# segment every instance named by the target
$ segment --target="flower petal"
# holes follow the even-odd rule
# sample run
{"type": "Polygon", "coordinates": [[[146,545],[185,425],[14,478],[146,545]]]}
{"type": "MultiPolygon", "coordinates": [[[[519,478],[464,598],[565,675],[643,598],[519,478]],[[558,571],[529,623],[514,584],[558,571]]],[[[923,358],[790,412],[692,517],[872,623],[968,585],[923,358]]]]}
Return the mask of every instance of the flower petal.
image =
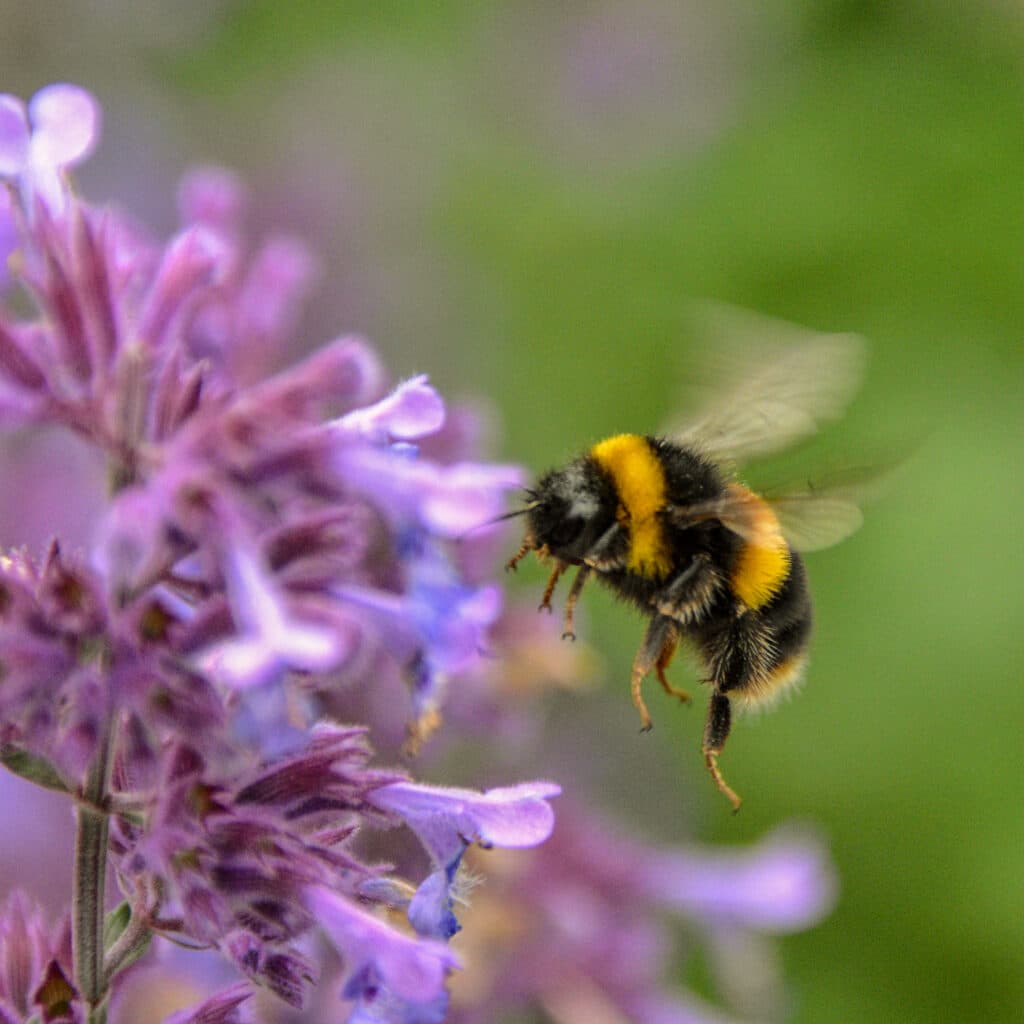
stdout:
{"type": "Polygon", "coordinates": [[[45,87],[37,92],[29,104],[29,116],[32,127],[32,146],[34,158],[55,166],[68,166],[81,162],[90,154],[99,137],[100,109],[92,95],[80,87],[62,83],[57,83],[45,87]]]}
{"type": "Polygon", "coordinates": [[[446,942],[461,929],[452,909],[451,889],[458,863],[450,866],[440,868],[429,875],[419,886],[409,904],[407,914],[410,922],[418,935],[438,938],[446,942]]]}
{"type": "Polygon", "coordinates": [[[398,783],[375,790],[368,796],[371,803],[402,818],[415,832],[440,865],[448,866],[460,855],[467,842],[477,841],[485,845],[514,848],[532,847],[546,840],[554,827],[554,812],[547,800],[561,792],[561,787],[554,783],[539,781],[478,792],[464,789],[439,787],[414,783],[398,783]]]}
{"type": "Polygon", "coordinates": [[[30,133],[25,107],[22,101],[16,97],[8,94],[0,94],[0,175],[9,176],[18,175],[25,166],[28,156],[30,133]]]}
{"type": "Polygon", "coordinates": [[[194,169],[183,178],[178,191],[178,209],[183,222],[188,225],[202,224],[219,232],[233,236],[239,229],[246,204],[246,191],[241,179],[233,172],[223,167],[209,166],[194,169]]]}
{"type": "Polygon", "coordinates": [[[350,981],[370,968],[392,992],[404,999],[427,1003],[443,993],[447,972],[458,965],[457,957],[443,944],[431,940],[414,938],[402,934],[340,895],[322,887],[310,887],[307,891],[307,905],[345,960],[350,972],[350,981]]]}
{"type": "Polygon", "coordinates": [[[371,406],[348,413],[335,423],[336,428],[345,433],[357,434],[371,441],[411,440],[435,433],[444,424],[445,410],[443,401],[435,389],[429,385],[427,376],[420,375],[402,383],[388,396],[371,406]]]}
{"type": "Polygon", "coordinates": [[[642,872],[648,892],[663,906],[673,907],[691,916],[707,919],[710,923],[723,922],[770,932],[790,932],[806,928],[822,919],[833,907],[836,896],[835,876],[823,846],[811,837],[776,834],[768,837],[752,848],[730,856],[719,851],[705,854],[681,851],[656,855],[642,872]]]}

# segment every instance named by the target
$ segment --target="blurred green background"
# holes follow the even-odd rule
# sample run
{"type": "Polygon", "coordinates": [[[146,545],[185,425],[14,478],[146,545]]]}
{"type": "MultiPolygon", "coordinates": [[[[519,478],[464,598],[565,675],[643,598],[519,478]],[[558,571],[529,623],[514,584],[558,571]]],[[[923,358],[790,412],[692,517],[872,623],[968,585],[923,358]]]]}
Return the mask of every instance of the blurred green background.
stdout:
{"type": "MultiPolygon", "coordinates": [[[[843,880],[840,907],[822,927],[783,943],[795,1022],[1018,1022],[1024,1013],[1024,675],[1022,489],[1024,433],[1024,6],[1007,0],[948,2],[610,3],[314,2],[290,5],[246,3],[6,3],[3,89],[27,95],[50,79],[75,79],[97,92],[107,112],[106,142],[81,177],[91,196],[121,196],[158,228],[173,223],[172,182],[200,158],[235,166],[252,186],[262,226],[287,226],[309,237],[325,256],[323,283],[305,328],[310,347],[342,328],[366,331],[400,373],[428,370],[446,394],[486,397],[496,414],[496,453],[542,471],[610,432],[653,430],[673,409],[695,341],[685,328],[691,299],[717,299],[827,330],[858,331],[872,342],[866,387],[849,417],[813,447],[817,466],[868,450],[917,450],[853,540],[808,558],[820,621],[806,692],[775,714],[737,725],[722,764],[747,803],[734,819],[701,774],[701,710],[684,711],[651,694],[658,729],[638,739],[625,681],[640,627],[632,613],[591,590],[583,628],[607,662],[605,684],[585,709],[561,707],[559,736],[577,741],[572,722],[607,717],[602,735],[622,757],[612,769],[641,819],[652,809],[661,835],[745,842],[786,818],[815,822],[829,839],[843,880]]],[[[531,569],[517,581],[534,593],[543,575],[531,569]]]]}

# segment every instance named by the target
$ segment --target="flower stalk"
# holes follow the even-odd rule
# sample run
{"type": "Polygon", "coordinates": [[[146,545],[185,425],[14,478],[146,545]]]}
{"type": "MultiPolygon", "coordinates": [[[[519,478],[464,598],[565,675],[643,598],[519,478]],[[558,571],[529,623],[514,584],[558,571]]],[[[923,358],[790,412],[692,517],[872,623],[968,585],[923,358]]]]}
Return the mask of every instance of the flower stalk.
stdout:
{"type": "Polygon", "coordinates": [[[109,785],[111,738],[111,730],[108,724],[86,778],[81,799],[76,808],[76,834],[73,883],[72,930],[75,981],[88,1012],[87,1024],[102,1024],[106,1016],[104,1005],[108,988],[104,968],[104,933],[105,887],[109,831],[109,819],[104,807],[109,785]]]}

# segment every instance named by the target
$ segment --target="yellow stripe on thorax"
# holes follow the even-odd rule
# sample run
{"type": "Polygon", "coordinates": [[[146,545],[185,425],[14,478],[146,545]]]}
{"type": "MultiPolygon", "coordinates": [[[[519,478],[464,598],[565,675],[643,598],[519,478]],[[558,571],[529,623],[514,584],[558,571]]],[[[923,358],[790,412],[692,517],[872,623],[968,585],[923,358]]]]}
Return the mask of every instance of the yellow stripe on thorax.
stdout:
{"type": "Polygon", "coordinates": [[[622,434],[604,440],[592,448],[591,455],[612,478],[623,514],[622,523],[630,535],[627,568],[643,576],[658,577],[666,575],[671,567],[671,556],[661,521],[658,514],[667,502],[665,477],[662,467],[646,438],[638,435],[622,434]]]}
{"type": "Polygon", "coordinates": [[[791,559],[790,550],[784,538],[776,515],[768,504],[741,485],[733,484],[730,489],[741,499],[746,507],[746,533],[745,542],[734,565],[730,581],[733,592],[751,609],[757,609],[765,605],[779,592],[789,575],[791,559]]]}

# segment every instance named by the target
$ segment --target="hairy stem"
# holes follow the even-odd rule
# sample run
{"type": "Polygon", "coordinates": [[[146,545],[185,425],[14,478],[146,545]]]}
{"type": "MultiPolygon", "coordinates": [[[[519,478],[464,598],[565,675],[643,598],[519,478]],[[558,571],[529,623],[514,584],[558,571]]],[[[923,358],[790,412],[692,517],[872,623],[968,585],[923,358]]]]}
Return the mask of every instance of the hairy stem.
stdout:
{"type": "Polygon", "coordinates": [[[75,978],[77,987],[88,1009],[87,1024],[101,1024],[106,1015],[103,1005],[107,989],[104,968],[104,929],[105,887],[108,839],[108,816],[104,809],[110,766],[111,732],[109,727],[99,743],[95,760],[89,771],[83,791],[83,800],[77,806],[77,831],[75,849],[72,922],[75,978]]]}

